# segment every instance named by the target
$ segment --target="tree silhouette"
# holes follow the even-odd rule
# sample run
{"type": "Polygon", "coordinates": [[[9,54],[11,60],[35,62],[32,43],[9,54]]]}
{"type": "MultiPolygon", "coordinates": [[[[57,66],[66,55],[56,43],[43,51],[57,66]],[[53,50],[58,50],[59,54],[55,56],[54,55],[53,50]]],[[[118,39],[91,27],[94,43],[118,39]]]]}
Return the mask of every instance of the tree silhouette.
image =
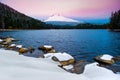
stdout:
{"type": "Polygon", "coordinates": [[[118,11],[111,14],[110,22],[109,27],[111,29],[120,29],[120,10],[118,10],[118,11]]]}
{"type": "Polygon", "coordinates": [[[0,2],[0,29],[42,29],[44,27],[45,29],[46,24],[45,23],[38,20],[25,15],[15,10],[4,4],[0,2]]]}

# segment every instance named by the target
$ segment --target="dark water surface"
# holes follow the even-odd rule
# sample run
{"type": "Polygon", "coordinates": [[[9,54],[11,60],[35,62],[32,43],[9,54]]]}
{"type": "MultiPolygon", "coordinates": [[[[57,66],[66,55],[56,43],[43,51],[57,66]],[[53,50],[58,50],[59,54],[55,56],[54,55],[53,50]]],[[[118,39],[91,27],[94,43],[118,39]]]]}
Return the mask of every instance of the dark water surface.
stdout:
{"type": "MultiPolygon", "coordinates": [[[[21,30],[0,32],[0,36],[11,36],[19,40],[21,40],[16,44],[21,44],[25,46],[26,47],[32,46],[37,49],[39,46],[46,45],[50,45],[54,46],[55,49],[60,52],[66,52],[74,56],[77,60],[81,60],[82,59],[87,60],[91,62],[95,56],[103,54],[109,54],[115,56],[120,56],[120,32],[111,32],[107,30],[73,30],[64,30],[60,29],[62,30],[21,30]]],[[[40,54],[43,52],[39,52],[36,54],[40,54]]]]}

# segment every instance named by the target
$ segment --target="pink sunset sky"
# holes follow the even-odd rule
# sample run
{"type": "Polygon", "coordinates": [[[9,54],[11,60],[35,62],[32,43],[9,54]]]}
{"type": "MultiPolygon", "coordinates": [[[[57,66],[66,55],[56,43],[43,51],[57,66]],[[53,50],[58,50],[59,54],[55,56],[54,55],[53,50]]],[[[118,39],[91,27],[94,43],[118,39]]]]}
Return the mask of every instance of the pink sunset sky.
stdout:
{"type": "Polygon", "coordinates": [[[86,20],[84,19],[93,20],[91,19],[98,20],[96,19],[101,20],[99,19],[108,20],[110,18],[111,12],[116,11],[120,9],[120,0],[0,0],[0,2],[4,3],[20,12],[35,18],[42,19],[44,19],[54,14],[59,14],[65,16],[74,18],[80,20],[86,20]]]}

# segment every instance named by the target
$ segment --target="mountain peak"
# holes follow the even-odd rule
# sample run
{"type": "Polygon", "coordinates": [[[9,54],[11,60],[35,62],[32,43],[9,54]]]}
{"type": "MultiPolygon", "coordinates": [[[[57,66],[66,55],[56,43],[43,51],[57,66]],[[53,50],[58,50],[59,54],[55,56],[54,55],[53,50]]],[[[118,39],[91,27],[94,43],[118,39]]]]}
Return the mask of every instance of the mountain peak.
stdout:
{"type": "Polygon", "coordinates": [[[49,17],[58,16],[62,16],[59,14],[54,14],[51,16],[49,17]]]}
{"type": "Polygon", "coordinates": [[[60,14],[57,14],[53,15],[43,22],[54,21],[67,22],[72,22],[81,23],[79,21],[69,18],[62,16],[60,14]]]}

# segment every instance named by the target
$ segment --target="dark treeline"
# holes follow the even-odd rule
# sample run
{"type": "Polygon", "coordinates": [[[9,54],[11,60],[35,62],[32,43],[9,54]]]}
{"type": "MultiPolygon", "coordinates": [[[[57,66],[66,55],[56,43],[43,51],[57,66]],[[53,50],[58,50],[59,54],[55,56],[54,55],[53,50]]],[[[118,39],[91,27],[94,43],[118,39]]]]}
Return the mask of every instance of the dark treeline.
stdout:
{"type": "Polygon", "coordinates": [[[85,23],[83,24],[79,24],[76,26],[64,25],[66,26],[54,25],[50,25],[50,24],[46,26],[46,29],[107,29],[108,24],[100,24],[102,25],[98,24],[100,25],[96,24],[85,23]]]}
{"type": "Polygon", "coordinates": [[[109,27],[111,29],[120,29],[120,10],[119,10],[116,12],[112,13],[110,20],[109,27]]]}
{"type": "MultiPolygon", "coordinates": [[[[0,2],[0,29],[106,29],[108,25],[109,24],[100,25],[92,24],[88,23],[80,24],[76,26],[67,26],[69,25],[63,26],[58,26],[47,24],[45,24],[45,23],[41,21],[30,17],[15,10],[4,4],[0,2]]],[[[120,28],[119,25],[120,23],[120,11],[117,11],[119,12],[114,12],[116,13],[112,14],[110,25],[109,23],[110,28],[117,27],[115,28],[120,28]],[[117,24],[118,22],[119,24],[117,24]]]]}
{"type": "Polygon", "coordinates": [[[2,3],[0,3],[0,28],[3,29],[37,29],[44,28],[46,26],[45,23],[42,22],[38,20],[27,16],[17,11],[2,3]]]}
{"type": "Polygon", "coordinates": [[[78,29],[106,29],[108,25],[109,24],[100,24],[102,25],[98,24],[94,24],[86,23],[84,24],[80,24],[75,27],[78,29]]]}

